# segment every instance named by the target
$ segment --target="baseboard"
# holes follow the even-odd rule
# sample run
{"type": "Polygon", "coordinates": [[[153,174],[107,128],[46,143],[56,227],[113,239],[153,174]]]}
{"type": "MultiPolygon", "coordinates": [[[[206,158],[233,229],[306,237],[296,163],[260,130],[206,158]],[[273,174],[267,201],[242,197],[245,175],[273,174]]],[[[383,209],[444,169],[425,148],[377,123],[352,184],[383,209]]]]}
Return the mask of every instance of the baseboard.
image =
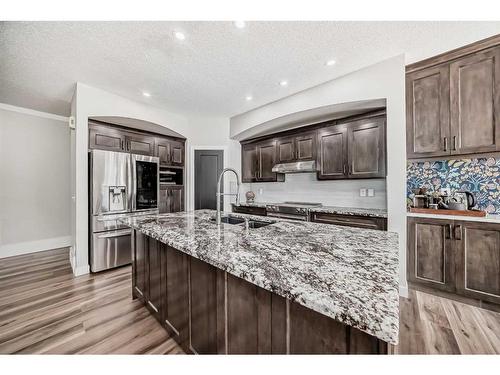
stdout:
{"type": "Polygon", "coordinates": [[[401,297],[408,298],[409,294],[408,288],[407,284],[406,286],[401,286],[400,284],[399,289],[399,294],[401,297]]]}
{"type": "Polygon", "coordinates": [[[73,266],[73,273],[75,277],[90,273],[90,270],[89,265],[85,265],[85,266],[76,267],[75,269],[73,266]]]}
{"type": "Polygon", "coordinates": [[[3,258],[32,253],[54,249],[67,247],[71,246],[72,242],[71,236],[65,236],[63,237],[59,237],[46,239],[35,241],[24,242],[4,245],[0,246],[0,258],[3,258]]]}

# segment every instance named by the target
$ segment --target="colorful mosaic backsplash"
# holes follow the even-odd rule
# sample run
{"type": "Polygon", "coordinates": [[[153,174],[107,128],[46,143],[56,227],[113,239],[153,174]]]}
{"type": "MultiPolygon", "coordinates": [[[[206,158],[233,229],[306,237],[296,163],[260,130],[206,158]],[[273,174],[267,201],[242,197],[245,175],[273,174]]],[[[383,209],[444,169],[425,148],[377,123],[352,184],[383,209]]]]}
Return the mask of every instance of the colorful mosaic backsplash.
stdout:
{"type": "Polygon", "coordinates": [[[478,159],[472,159],[450,160],[426,162],[415,162],[407,164],[407,196],[410,197],[413,188],[427,187],[429,191],[439,191],[440,188],[450,188],[452,192],[457,191],[469,191],[473,193],[478,201],[477,208],[492,213],[500,214],[500,158],[480,158],[478,159]]]}

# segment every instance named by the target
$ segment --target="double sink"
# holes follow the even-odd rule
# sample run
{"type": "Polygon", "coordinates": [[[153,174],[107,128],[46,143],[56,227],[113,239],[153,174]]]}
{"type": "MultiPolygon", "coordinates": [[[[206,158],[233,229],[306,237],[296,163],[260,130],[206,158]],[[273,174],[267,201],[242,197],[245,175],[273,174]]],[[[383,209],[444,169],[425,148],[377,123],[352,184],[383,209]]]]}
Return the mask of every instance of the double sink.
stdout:
{"type": "MultiPolygon", "coordinates": [[[[252,229],[260,228],[274,223],[275,222],[259,221],[261,220],[251,219],[247,219],[235,216],[232,216],[228,215],[226,216],[222,216],[221,218],[221,222],[227,224],[238,225],[245,226],[245,221],[248,221],[248,227],[252,229]]],[[[216,221],[216,219],[212,217],[211,221],[216,221]]]]}

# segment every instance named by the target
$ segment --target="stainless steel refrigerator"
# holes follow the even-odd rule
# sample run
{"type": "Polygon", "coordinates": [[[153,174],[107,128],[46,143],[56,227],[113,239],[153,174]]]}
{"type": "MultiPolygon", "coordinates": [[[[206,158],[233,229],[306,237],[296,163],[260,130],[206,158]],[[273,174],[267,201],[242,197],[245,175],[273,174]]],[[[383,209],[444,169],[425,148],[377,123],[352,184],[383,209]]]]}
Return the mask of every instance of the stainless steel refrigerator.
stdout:
{"type": "Polygon", "coordinates": [[[90,228],[90,267],[92,272],[97,272],[131,263],[131,229],[120,223],[119,218],[130,215],[158,213],[159,185],[159,158],[157,157],[99,150],[92,150],[89,154],[90,177],[89,206],[90,218],[89,222],[90,228]]]}

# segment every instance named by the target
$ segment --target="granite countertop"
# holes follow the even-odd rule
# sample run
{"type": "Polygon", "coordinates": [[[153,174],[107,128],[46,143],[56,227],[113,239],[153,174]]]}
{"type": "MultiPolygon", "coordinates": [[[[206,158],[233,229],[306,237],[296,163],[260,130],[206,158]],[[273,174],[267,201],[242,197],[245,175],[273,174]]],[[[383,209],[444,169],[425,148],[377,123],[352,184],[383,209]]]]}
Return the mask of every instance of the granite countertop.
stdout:
{"type": "Polygon", "coordinates": [[[436,213],[421,213],[407,212],[407,217],[412,217],[431,218],[449,220],[472,221],[490,223],[496,223],[500,224],[500,214],[488,214],[484,217],[480,217],[457,215],[447,215],[439,212],[442,210],[436,210],[435,209],[436,213]]]}
{"type": "Polygon", "coordinates": [[[216,214],[212,209],[178,213],[125,218],[121,221],[147,235],[227,272],[341,322],[357,328],[391,344],[397,344],[399,321],[398,262],[398,234],[382,231],[338,226],[232,213],[229,215],[253,218],[262,221],[270,221],[274,224],[256,229],[247,229],[240,225],[222,224],[219,228],[212,219],[216,214]]]}
{"type": "Polygon", "coordinates": [[[319,212],[336,214],[347,215],[365,216],[372,217],[387,218],[387,210],[383,209],[356,208],[348,207],[320,206],[322,207],[315,207],[310,209],[311,212],[319,212]]]}

